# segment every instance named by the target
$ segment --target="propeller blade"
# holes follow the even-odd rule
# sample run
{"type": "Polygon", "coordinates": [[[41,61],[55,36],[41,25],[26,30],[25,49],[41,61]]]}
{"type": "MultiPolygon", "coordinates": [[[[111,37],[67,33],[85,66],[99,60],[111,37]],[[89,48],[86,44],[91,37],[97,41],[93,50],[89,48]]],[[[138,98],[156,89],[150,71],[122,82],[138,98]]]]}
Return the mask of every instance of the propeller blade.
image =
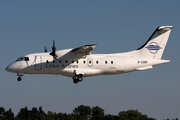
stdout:
{"type": "Polygon", "coordinates": [[[54,39],[53,41],[52,52],[55,52],[56,50],[55,43],[54,39]]]}
{"type": "Polygon", "coordinates": [[[47,53],[48,49],[47,51],[46,45],[44,48],[44,52],[47,53]]]}
{"type": "Polygon", "coordinates": [[[55,43],[54,39],[53,41],[52,52],[50,53],[51,57],[52,55],[54,59],[57,59],[56,50],[55,43]]]}

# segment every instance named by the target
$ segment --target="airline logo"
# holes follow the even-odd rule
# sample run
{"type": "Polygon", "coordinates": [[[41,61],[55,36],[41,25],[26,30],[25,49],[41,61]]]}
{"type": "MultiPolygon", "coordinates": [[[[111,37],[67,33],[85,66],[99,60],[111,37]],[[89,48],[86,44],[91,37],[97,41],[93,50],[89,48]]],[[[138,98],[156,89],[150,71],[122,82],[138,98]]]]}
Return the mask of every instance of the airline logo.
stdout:
{"type": "Polygon", "coordinates": [[[156,42],[152,42],[146,47],[144,48],[146,48],[153,54],[157,53],[160,49],[162,49],[162,47],[160,47],[156,42]]]}

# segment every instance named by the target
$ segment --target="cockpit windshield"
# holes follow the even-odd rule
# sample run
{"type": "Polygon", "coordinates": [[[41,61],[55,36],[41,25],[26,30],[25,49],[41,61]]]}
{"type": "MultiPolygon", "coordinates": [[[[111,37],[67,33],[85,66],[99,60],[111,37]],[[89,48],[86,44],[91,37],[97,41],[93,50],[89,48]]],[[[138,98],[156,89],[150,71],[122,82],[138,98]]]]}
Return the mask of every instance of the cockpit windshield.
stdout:
{"type": "Polygon", "coordinates": [[[16,60],[17,61],[29,61],[29,57],[21,57],[16,60]]]}

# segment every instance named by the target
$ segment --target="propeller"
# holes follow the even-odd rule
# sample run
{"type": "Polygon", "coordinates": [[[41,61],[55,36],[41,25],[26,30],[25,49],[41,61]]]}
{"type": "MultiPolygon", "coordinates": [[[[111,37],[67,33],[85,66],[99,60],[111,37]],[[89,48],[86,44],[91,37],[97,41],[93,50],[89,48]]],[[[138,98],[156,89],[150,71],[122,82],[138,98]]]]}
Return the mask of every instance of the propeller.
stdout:
{"type": "Polygon", "coordinates": [[[53,41],[52,52],[50,53],[51,57],[52,55],[54,59],[57,59],[56,50],[55,43],[54,39],[53,41]]]}
{"type": "Polygon", "coordinates": [[[48,51],[46,47],[44,47],[44,52],[47,53],[48,51]]]}

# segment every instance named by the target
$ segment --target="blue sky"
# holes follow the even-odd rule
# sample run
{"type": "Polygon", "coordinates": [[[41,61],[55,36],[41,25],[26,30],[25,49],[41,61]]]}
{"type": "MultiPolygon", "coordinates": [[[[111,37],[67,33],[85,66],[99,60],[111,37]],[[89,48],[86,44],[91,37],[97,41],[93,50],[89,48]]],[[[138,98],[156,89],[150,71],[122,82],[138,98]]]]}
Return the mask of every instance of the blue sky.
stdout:
{"type": "Polygon", "coordinates": [[[46,112],[49,110],[54,112],[71,113],[74,108],[80,105],[94,106],[98,106],[104,109],[106,114],[112,114],[117,115],[120,111],[124,111],[132,109],[137,109],[142,113],[154,118],[160,119],[173,118],[180,118],[180,96],[179,63],[180,57],[178,48],[180,43],[179,38],[180,29],[179,1],[170,1],[166,0],[154,1],[117,1],[99,0],[83,1],[79,0],[75,1],[71,0],[65,1],[49,1],[45,0],[35,1],[15,1],[0,1],[0,52],[1,56],[0,63],[0,71],[1,75],[0,88],[0,106],[7,109],[11,108],[16,115],[20,109],[26,106],[29,108],[42,106],[46,112]],[[147,41],[147,40],[157,27],[163,25],[170,25],[174,26],[170,35],[169,40],[163,55],[163,59],[171,60],[171,62],[163,65],[155,66],[153,69],[139,72],[135,72],[118,75],[106,76],[98,76],[85,78],[80,84],[74,85],[71,78],[58,75],[25,75],[22,81],[18,83],[16,74],[10,73],[5,71],[5,67],[20,56],[31,53],[43,52],[45,46],[51,51],[52,42],[55,38],[57,49],[75,48],[87,44],[99,44],[92,53],[113,53],[130,51],[138,48],[147,41]]]}

